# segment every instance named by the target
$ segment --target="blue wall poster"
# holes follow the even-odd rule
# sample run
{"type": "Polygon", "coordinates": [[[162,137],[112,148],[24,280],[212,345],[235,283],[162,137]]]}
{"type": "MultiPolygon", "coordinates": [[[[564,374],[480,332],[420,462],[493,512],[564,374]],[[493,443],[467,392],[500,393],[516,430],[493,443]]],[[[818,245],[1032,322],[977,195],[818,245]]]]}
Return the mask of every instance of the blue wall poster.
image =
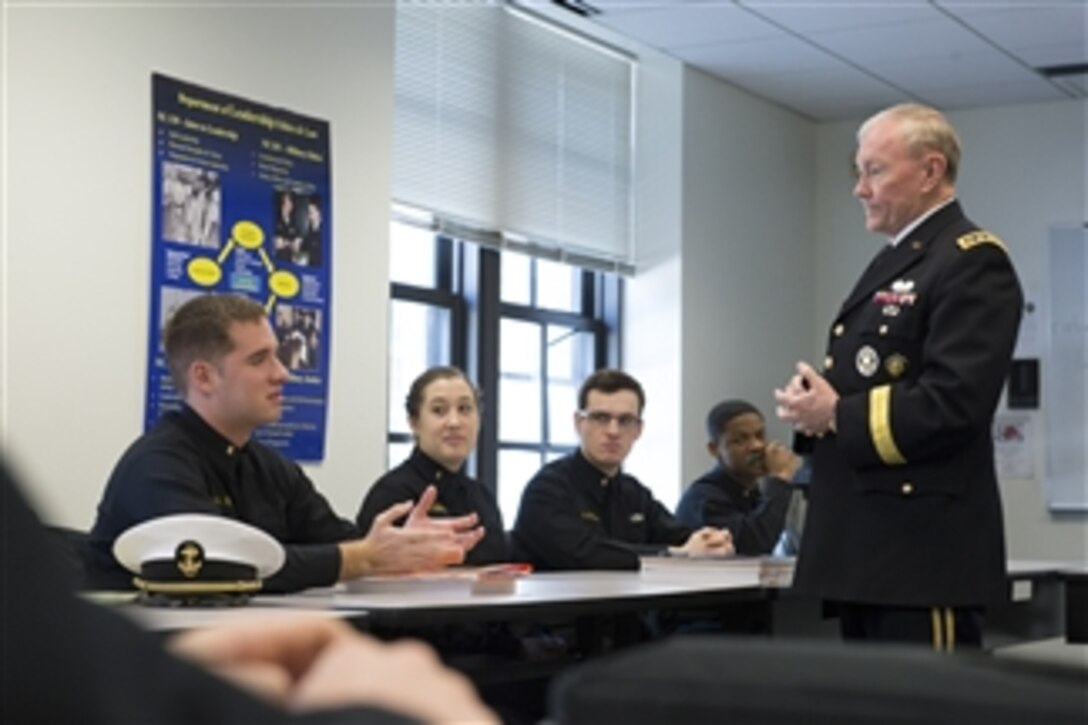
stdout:
{"type": "Polygon", "coordinates": [[[156,74],[152,76],[153,207],[151,295],[145,427],[149,428],[162,413],[181,405],[165,364],[161,333],[172,312],[189,298],[207,293],[248,295],[264,305],[278,340],[277,356],[289,371],[281,420],[257,430],[256,438],[294,460],[317,461],[323,459],[329,375],[329,342],[331,299],[331,211],[329,123],[156,74]]]}

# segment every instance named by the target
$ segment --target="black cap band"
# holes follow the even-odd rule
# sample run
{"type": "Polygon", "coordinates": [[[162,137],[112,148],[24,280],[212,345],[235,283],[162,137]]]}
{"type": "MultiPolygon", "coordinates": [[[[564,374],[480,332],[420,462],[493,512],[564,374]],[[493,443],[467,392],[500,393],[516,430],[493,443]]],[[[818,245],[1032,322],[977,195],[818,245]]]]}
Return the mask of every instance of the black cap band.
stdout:
{"type": "Polygon", "coordinates": [[[184,573],[173,558],[145,561],[141,566],[140,573],[141,578],[148,582],[211,582],[245,580],[257,580],[258,576],[256,566],[232,561],[204,560],[200,563],[199,570],[191,575],[184,573]]]}

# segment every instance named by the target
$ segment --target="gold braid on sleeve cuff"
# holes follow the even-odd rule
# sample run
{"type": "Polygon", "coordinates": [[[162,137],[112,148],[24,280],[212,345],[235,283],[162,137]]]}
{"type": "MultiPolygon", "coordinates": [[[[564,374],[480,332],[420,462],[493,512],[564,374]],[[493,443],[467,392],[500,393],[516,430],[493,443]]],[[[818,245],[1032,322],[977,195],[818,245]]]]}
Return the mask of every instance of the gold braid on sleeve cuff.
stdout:
{"type": "Polygon", "coordinates": [[[891,427],[891,385],[882,385],[871,389],[869,396],[869,424],[871,437],[877,453],[885,464],[892,465],[900,465],[906,463],[893,438],[891,427]]]}

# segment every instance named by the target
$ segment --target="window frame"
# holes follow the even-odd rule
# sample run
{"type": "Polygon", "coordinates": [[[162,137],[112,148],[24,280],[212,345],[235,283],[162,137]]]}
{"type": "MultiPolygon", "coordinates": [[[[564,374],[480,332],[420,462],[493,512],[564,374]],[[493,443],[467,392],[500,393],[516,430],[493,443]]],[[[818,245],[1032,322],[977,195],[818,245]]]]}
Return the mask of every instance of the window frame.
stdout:
{"type": "MultiPolygon", "coordinates": [[[[465,369],[465,347],[466,303],[459,291],[460,287],[457,258],[459,244],[453,238],[435,234],[432,240],[435,250],[435,286],[427,287],[390,280],[390,304],[396,301],[411,302],[448,310],[449,314],[450,364],[465,369]]],[[[391,431],[387,420],[387,445],[395,443],[401,444],[413,442],[411,433],[391,431]]],[[[390,469],[398,463],[387,459],[386,469],[390,469]]],[[[389,395],[406,395],[407,391],[390,391],[389,395]]],[[[394,219],[392,223],[403,223],[394,219]]]]}
{"type": "MultiPolygon", "coordinates": [[[[480,414],[480,432],[475,453],[466,466],[467,472],[499,498],[498,466],[500,450],[538,451],[543,462],[553,455],[571,453],[577,446],[550,442],[548,393],[547,378],[547,325],[558,325],[593,334],[593,370],[620,366],[623,279],[619,275],[570,265],[580,273],[581,291],[577,312],[536,307],[539,258],[530,256],[531,305],[506,302],[501,300],[501,250],[438,232],[434,233],[436,274],[435,288],[390,281],[390,301],[410,301],[450,310],[450,364],[463,369],[483,393],[480,414]],[[502,319],[515,319],[541,325],[541,434],[539,444],[499,439],[500,329],[502,319]]],[[[391,432],[387,421],[387,453],[389,443],[411,443],[411,434],[391,432]]],[[[390,391],[390,395],[403,395],[407,391],[390,391]]],[[[387,461],[390,468],[399,462],[387,461]]],[[[393,223],[406,223],[394,218],[393,223]]]]}

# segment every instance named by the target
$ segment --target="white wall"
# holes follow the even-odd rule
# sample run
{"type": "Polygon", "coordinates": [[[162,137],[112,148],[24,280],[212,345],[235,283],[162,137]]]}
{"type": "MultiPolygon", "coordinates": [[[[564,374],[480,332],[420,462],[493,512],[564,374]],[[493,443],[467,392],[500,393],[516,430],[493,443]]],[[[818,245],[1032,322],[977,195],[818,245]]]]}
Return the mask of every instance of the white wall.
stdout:
{"type": "Polygon", "coordinates": [[[813,198],[809,181],[814,173],[813,125],[800,116],[667,58],[648,63],[644,54],[640,74],[640,152],[638,170],[637,274],[628,282],[624,326],[624,367],[641,380],[648,395],[645,431],[624,467],[649,486],[666,506],[674,506],[684,486],[708,467],[703,420],[711,405],[727,397],[746,397],[764,409],[770,426],[781,439],[789,433],[773,419],[773,388],[783,384],[811,333],[807,311],[812,287],[808,260],[813,198]]]}
{"type": "Polygon", "coordinates": [[[814,286],[812,273],[815,157],[813,124],[801,116],[735,88],[700,71],[685,71],[684,114],[683,238],[682,413],[683,486],[709,468],[704,421],[710,406],[726,398],[745,398],[764,411],[770,435],[789,443],[791,432],[774,417],[773,389],[785,384],[796,361],[805,355],[812,330],[809,313],[814,286]]]}
{"type": "Polygon", "coordinates": [[[636,208],[636,265],[638,273],[626,283],[623,326],[623,367],[641,381],[647,397],[644,432],[624,467],[655,491],[655,495],[669,505],[677,494],[681,444],[682,316],[681,278],[682,222],[683,65],[673,59],[648,52],[642,54],[639,65],[637,109],[636,208]]]}
{"type": "MultiPolygon", "coordinates": [[[[964,152],[957,192],[970,218],[1002,238],[1010,250],[1028,300],[1043,303],[1046,288],[1046,243],[1051,225],[1079,225],[1088,220],[1086,119],[1088,106],[1084,100],[953,112],[947,114],[961,137],[964,152]]],[[[828,325],[843,296],[883,240],[864,231],[859,204],[852,196],[848,172],[857,122],[821,125],[816,134],[818,212],[816,222],[816,282],[811,355],[822,355],[828,325]]],[[[1035,477],[1001,482],[1010,555],[1019,558],[1088,559],[1088,514],[1057,516],[1047,513],[1042,485],[1046,433],[1041,412],[1031,412],[1035,477]]],[[[1043,386],[1056,382],[1043,380],[1043,386]]]]}
{"type": "Polygon", "coordinates": [[[4,456],[16,462],[48,519],[68,525],[88,527],[108,473],[122,450],[141,432],[146,369],[151,215],[151,72],[156,71],[218,90],[327,120],[331,123],[334,257],[331,381],[326,461],[312,473],[339,511],[353,516],[364,489],[384,468],[387,306],[388,228],[392,125],[393,7],[360,3],[315,8],[233,3],[229,7],[163,5],[62,7],[6,6],[4,117],[6,125],[1,314],[5,347],[0,350],[0,409],[4,456]]]}

